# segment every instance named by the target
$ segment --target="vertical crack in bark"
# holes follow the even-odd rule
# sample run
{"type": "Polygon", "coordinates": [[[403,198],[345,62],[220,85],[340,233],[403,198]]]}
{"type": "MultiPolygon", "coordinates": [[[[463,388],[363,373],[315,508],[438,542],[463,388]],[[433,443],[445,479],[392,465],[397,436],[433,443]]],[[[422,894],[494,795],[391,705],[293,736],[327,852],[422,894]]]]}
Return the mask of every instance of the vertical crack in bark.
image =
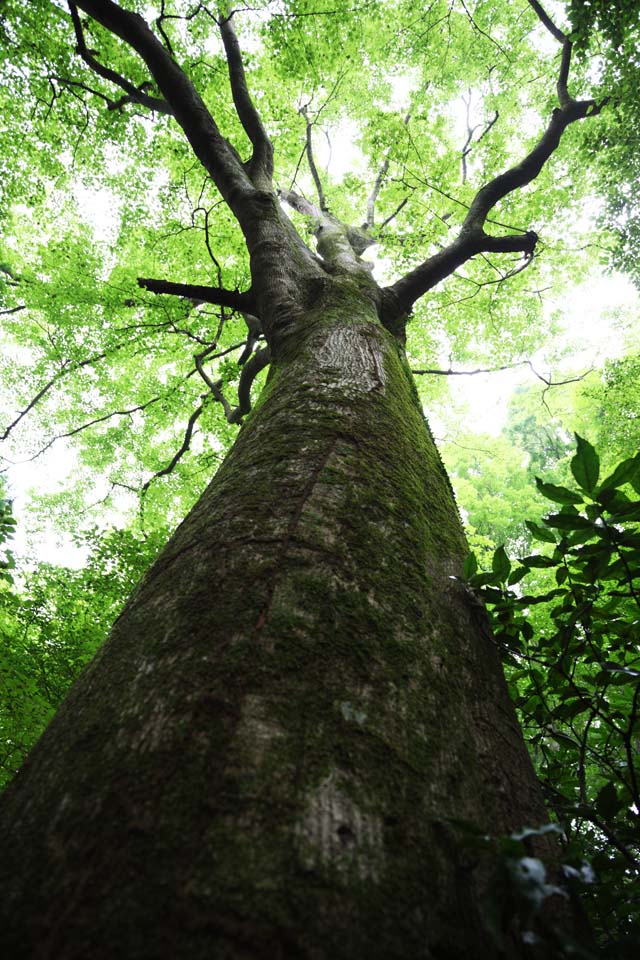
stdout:
{"type": "Polygon", "coordinates": [[[254,640],[265,626],[268,618],[281,567],[305,507],[315,488],[321,473],[335,449],[338,437],[334,436],[311,473],[304,487],[299,501],[295,509],[292,517],[286,529],[282,544],[275,561],[275,567],[268,589],[266,601],[256,621],[253,632],[254,640]]]}

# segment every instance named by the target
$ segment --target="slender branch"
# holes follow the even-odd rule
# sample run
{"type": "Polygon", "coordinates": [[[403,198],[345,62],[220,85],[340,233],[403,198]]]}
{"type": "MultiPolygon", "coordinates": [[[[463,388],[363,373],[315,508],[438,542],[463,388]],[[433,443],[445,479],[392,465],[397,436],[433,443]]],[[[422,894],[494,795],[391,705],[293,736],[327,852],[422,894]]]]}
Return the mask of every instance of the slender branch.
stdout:
{"type": "Polygon", "coordinates": [[[471,126],[470,112],[471,106],[471,90],[469,90],[469,97],[468,101],[463,98],[466,108],[467,130],[467,137],[461,151],[462,177],[462,182],[465,183],[467,179],[467,157],[473,148],[474,145],[478,143],[488,134],[499,118],[499,113],[497,109],[492,119],[486,122],[482,132],[475,142],[473,140],[474,133],[479,129],[480,125],[471,126]]]}
{"type": "MultiPolygon", "coordinates": [[[[374,185],[367,199],[367,218],[366,223],[368,228],[372,229],[374,225],[375,213],[375,205],[385,178],[388,172],[390,161],[391,147],[387,147],[384,154],[383,162],[375,180],[374,185]]],[[[383,226],[389,223],[407,201],[406,198],[392,216],[383,222],[383,226]]],[[[403,121],[406,127],[409,123],[411,114],[407,113],[403,121]]]]}
{"type": "Polygon", "coordinates": [[[144,484],[141,489],[141,496],[145,495],[153,481],[163,476],[168,475],[173,472],[178,463],[187,451],[189,450],[195,424],[203,411],[207,396],[201,397],[201,402],[188,419],[182,443],[178,450],[167,466],[158,471],[148,480],[144,484]]]}
{"type": "Polygon", "coordinates": [[[100,63],[86,45],[83,28],[76,4],[69,1],[69,8],[76,37],[76,52],[94,73],[115,84],[125,91],[127,97],[117,103],[109,100],[109,109],[114,109],[128,100],[138,103],[160,113],[171,115],[173,111],[165,100],[150,96],[144,92],[143,87],[137,87],[115,71],[100,63]]]}
{"type": "Polygon", "coordinates": [[[130,408],[119,410],[115,410],[101,416],[96,417],[77,426],[68,431],[54,435],[52,438],[33,455],[23,460],[16,461],[15,464],[20,464],[33,462],[41,456],[54,445],[58,440],[70,438],[98,424],[103,423],[115,417],[126,416],[146,409],[153,404],[166,397],[158,395],[143,403],[130,408]]]}
{"type": "Polygon", "coordinates": [[[273,147],[248,90],[241,52],[233,22],[234,10],[226,18],[220,21],[219,26],[225,50],[233,99],[239,119],[254,148],[253,156],[249,166],[253,181],[261,181],[261,185],[267,189],[271,189],[271,180],[273,172],[273,147]]]}
{"type": "Polygon", "coordinates": [[[391,221],[397,217],[407,203],[410,197],[404,197],[400,202],[393,212],[382,222],[378,231],[378,237],[384,229],[391,221]]]}
{"type": "Polygon", "coordinates": [[[106,351],[88,358],[75,364],[71,364],[68,360],[62,362],[62,367],[32,398],[27,405],[4,430],[0,437],[0,441],[6,440],[13,430],[21,421],[55,385],[62,377],[103,360],[111,353],[124,347],[127,344],[118,344],[110,351],[106,351]]]}
{"type": "Polygon", "coordinates": [[[554,381],[537,372],[530,360],[525,360],[492,368],[477,368],[472,370],[438,369],[433,368],[415,369],[411,371],[414,375],[466,376],[472,376],[480,374],[485,374],[514,369],[521,366],[528,366],[535,377],[545,384],[547,388],[560,386],[575,382],[583,381],[592,371],[590,369],[581,375],[559,381],[554,381]]]}
{"type": "Polygon", "coordinates": [[[0,310],[0,316],[11,315],[26,309],[26,305],[21,305],[16,307],[0,310]]]}
{"type": "MultiPolygon", "coordinates": [[[[560,108],[555,108],[546,129],[532,150],[516,165],[491,180],[480,189],[472,202],[456,239],[443,249],[423,262],[391,286],[385,289],[384,296],[391,314],[400,315],[409,311],[417,299],[473,256],[483,252],[521,252],[527,259],[533,256],[538,237],[534,230],[517,235],[498,237],[488,235],[483,228],[493,207],[506,196],[532,182],[558,147],[564,131],[572,123],[599,113],[605,102],[598,104],[593,100],[577,101],[569,98],[563,102],[560,108]]],[[[563,54],[562,79],[566,58],[563,54]]]]}
{"type": "Polygon", "coordinates": [[[168,294],[213,304],[244,312],[250,312],[255,311],[255,307],[253,295],[250,291],[230,291],[223,288],[179,283],[159,279],[147,278],[138,278],[137,282],[140,287],[156,294],[168,294]]]}
{"type": "Polygon", "coordinates": [[[305,106],[300,108],[299,113],[303,116],[306,126],[306,151],[309,168],[313,178],[317,193],[321,211],[325,211],[328,209],[323,187],[315,161],[313,152],[312,139],[312,124],[308,117],[307,107],[305,106]]]}

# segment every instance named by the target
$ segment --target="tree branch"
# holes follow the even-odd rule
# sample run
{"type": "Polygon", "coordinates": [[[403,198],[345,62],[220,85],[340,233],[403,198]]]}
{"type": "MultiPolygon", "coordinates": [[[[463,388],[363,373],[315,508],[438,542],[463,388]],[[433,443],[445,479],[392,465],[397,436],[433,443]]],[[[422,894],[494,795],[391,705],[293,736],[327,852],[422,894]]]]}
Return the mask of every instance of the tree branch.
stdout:
{"type": "Polygon", "coordinates": [[[538,0],[528,0],[529,4],[545,27],[560,44],[564,44],[567,39],[567,35],[555,25],[538,0]]]}
{"type": "MultiPolygon", "coordinates": [[[[367,200],[367,217],[366,224],[368,229],[374,228],[375,210],[375,205],[385,178],[389,168],[390,160],[391,147],[387,147],[381,167],[377,175],[371,192],[367,200]]],[[[408,200],[405,199],[397,209],[395,213],[384,221],[383,227],[393,219],[408,200]]],[[[407,113],[403,122],[406,127],[410,120],[411,114],[407,113]]]]}
{"type": "Polygon", "coordinates": [[[231,11],[225,19],[220,20],[219,27],[225,50],[233,99],[239,119],[254,148],[253,156],[249,164],[250,176],[256,185],[268,190],[272,189],[273,159],[273,147],[248,90],[240,48],[232,20],[235,11],[231,11]]]}
{"type": "Polygon", "coordinates": [[[145,278],[138,278],[137,282],[140,287],[156,294],[168,294],[225,307],[243,312],[252,313],[256,310],[253,295],[250,291],[231,291],[218,287],[178,283],[159,279],[145,278]]]}
{"type": "Polygon", "coordinates": [[[203,411],[207,395],[201,398],[201,403],[193,412],[189,418],[185,431],[182,443],[178,450],[167,466],[156,472],[149,480],[145,482],[141,489],[141,496],[145,495],[151,483],[162,476],[172,473],[180,460],[189,449],[195,424],[203,411]]]}
{"type": "Polygon", "coordinates": [[[471,370],[437,369],[433,368],[419,369],[412,369],[412,374],[417,375],[462,376],[472,376],[504,371],[514,369],[521,366],[528,366],[535,377],[545,384],[546,388],[551,388],[581,381],[586,378],[592,369],[588,370],[584,374],[558,381],[554,381],[537,372],[530,360],[524,360],[492,368],[478,368],[471,370]]]}
{"type": "Polygon", "coordinates": [[[299,111],[300,115],[304,117],[306,128],[306,151],[309,168],[313,178],[317,193],[321,211],[327,211],[328,208],[320,176],[314,159],[312,141],[312,124],[308,117],[307,106],[302,106],[299,111]]]}
{"type": "Polygon", "coordinates": [[[76,52],[94,73],[115,84],[125,91],[128,96],[116,102],[103,97],[108,103],[108,109],[115,109],[130,101],[143,105],[154,111],[165,114],[172,115],[173,111],[165,100],[150,96],[143,91],[142,87],[137,87],[115,71],[101,64],[87,48],[82,25],[76,4],[69,1],[69,8],[76,37],[76,52]]]}
{"type": "Polygon", "coordinates": [[[563,133],[570,124],[600,112],[605,102],[598,104],[594,100],[575,101],[566,94],[566,81],[570,59],[570,44],[567,40],[564,44],[558,89],[561,106],[554,109],[546,129],[532,150],[516,165],[491,180],[480,189],[472,202],[456,239],[436,254],[426,260],[384,291],[389,310],[399,315],[408,312],[417,299],[473,256],[483,252],[521,252],[527,259],[533,256],[538,238],[534,231],[503,237],[490,236],[483,229],[492,208],[506,196],[532,182],[558,147],[563,133]]]}
{"type": "Polygon", "coordinates": [[[195,154],[210,175],[243,229],[247,229],[250,213],[243,202],[255,189],[238,155],[221,133],[199,94],[185,73],[176,63],[142,17],[124,9],[111,0],[78,0],[77,6],[133,49],[145,62],[155,82],[167,101],[173,115],[182,128],[195,154]]]}

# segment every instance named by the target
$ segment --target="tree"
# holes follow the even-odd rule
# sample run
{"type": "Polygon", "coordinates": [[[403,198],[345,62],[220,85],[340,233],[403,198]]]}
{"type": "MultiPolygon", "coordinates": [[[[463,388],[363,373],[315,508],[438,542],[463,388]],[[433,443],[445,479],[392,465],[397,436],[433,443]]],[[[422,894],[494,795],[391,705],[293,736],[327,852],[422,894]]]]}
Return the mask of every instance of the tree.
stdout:
{"type": "MultiPolygon", "coordinates": [[[[6,3],[5,33],[25,59],[12,80],[51,88],[50,106],[91,95],[106,105],[106,128],[131,106],[171,118],[206,177],[197,207],[218,283],[205,282],[202,268],[190,281],[137,277],[147,299],[176,297],[157,322],[137,320],[89,355],[78,334],[87,312],[107,313],[131,286],[132,266],[114,268],[102,307],[94,281],[100,267],[84,227],[76,223],[64,245],[53,235],[46,282],[21,250],[4,270],[8,292],[24,299],[6,309],[66,310],[71,317],[38,370],[44,385],[7,426],[5,437],[70,373],[79,376],[90,423],[107,419],[90,411],[111,386],[100,361],[120,356],[140,399],[115,417],[174,402],[179,387],[149,396],[146,346],[159,328],[187,335],[200,388],[176,454],[148,480],[172,474],[190,445],[196,422],[217,403],[229,423],[245,422],[212,483],[171,538],[3,799],[3,936],[14,957],[162,957],[498,957],[528,947],[536,920],[529,911],[484,922],[493,870],[467,841],[473,830],[500,836],[547,819],[483,613],[460,578],[466,547],[450,486],[426,425],[405,356],[406,323],[415,304],[465,264],[478,290],[486,283],[476,271],[488,257],[519,256],[500,278],[530,266],[539,243],[536,231],[501,224],[515,209],[512,198],[544,173],[570,126],[600,113],[602,101],[574,98],[568,89],[573,42],[533,0],[529,30],[537,16],[560,50],[556,101],[544,130],[514,163],[471,188],[468,158],[495,123],[469,128],[462,154],[464,202],[445,195],[433,252],[416,262],[416,246],[425,242],[410,229],[396,233],[401,278],[381,287],[363,255],[376,236],[376,210],[387,178],[385,229],[418,191],[420,177],[405,170],[390,177],[391,156],[383,153],[361,227],[346,220],[350,202],[326,193],[314,157],[314,125],[323,104],[301,103],[306,156],[318,200],[274,184],[274,144],[249,90],[232,12],[162,4],[153,31],[137,12],[106,0],[81,0],[64,12],[55,3],[6,3]],[[246,326],[236,407],[227,400],[228,374],[207,314],[192,312],[202,303],[219,307],[217,329],[246,326]],[[224,286],[234,258],[220,262],[212,244],[213,204],[226,205],[218,241],[235,245],[239,228],[248,254],[248,277],[224,286]],[[221,38],[236,116],[222,105],[207,56],[212,24],[221,38]],[[87,280],[74,305],[60,305],[71,257],[80,256],[87,280]],[[268,380],[251,411],[251,385],[269,362],[268,380]],[[247,160],[220,131],[228,122],[247,160]],[[301,219],[312,227],[315,251],[302,238],[301,219]],[[50,25],[46,51],[35,30],[50,25]],[[87,70],[78,74],[73,49],[87,70]]],[[[317,53],[335,67],[337,52],[367,63],[367,44],[389,17],[386,4],[327,20],[325,43],[317,53]]],[[[327,13],[300,4],[270,18],[266,37],[292,72],[287,33],[303,36],[327,13]]],[[[420,23],[457,32],[459,57],[484,28],[464,9],[433,5],[420,23]]],[[[163,160],[180,151],[167,120],[156,137],[145,119],[113,133],[111,144],[130,136],[143,158],[153,146],[163,160]]],[[[373,99],[367,149],[379,152],[382,135],[411,136],[410,119],[382,115],[373,99]]],[[[98,150],[90,112],[68,162],[98,150]]],[[[265,88],[266,110],[276,124],[279,91],[265,88]]],[[[50,177],[57,168],[57,145],[39,161],[50,177]]],[[[551,193],[563,201],[567,184],[546,176],[551,193]]],[[[409,29],[412,11],[399,4],[395,11],[409,29]]],[[[9,173],[15,188],[26,175],[21,167],[9,173]]],[[[493,25],[492,3],[476,10],[493,25]]],[[[130,259],[137,250],[135,229],[128,233],[130,259]]],[[[553,845],[539,837],[537,850],[553,854],[553,845]]],[[[93,456],[109,460],[111,440],[93,456]]],[[[277,61],[266,75],[272,84],[282,66],[277,61]]],[[[496,161],[488,147],[481,164],[496,161]]]]}

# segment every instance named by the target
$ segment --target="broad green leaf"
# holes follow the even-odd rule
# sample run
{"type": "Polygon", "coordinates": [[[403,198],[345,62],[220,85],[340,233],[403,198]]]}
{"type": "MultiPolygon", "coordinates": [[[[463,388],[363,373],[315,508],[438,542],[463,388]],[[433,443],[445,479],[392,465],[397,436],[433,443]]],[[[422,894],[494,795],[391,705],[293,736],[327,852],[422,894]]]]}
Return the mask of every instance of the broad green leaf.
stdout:
{"type": "Polygon", "coordinates": [[[574,504],[583,503],[583,497],[577,493],[562,486],[544,482],[536,476],[535,480],[538,491],[548,499],[561,504],[574,504]]]}
{"type": "Polygon", "coordinates": [[[593,491],[597,483],[599,472],[599,458],[593,446],[586,440],[576,433],[574,434],[577,444],[577,452],[571,461],[571,470],[574,477],[581,488],[590,494],[593,491]]]}
{"type": "Polygon", "coordinates": [[[476,574],[478,569],[478,562],[474,553],[469,553],[463,564],[463,575],[466,580],[468,580],[476,574]]]}
{"type": "Polygon", "coordinates": [[[535,539],[542,542],[555,543],[556,539],[553,533],[540,525],[532,521],[526,520],[525,524],[532,534],[535,539]]]}
{"type": "Polygon", "coordinates": [[[559,513],[561,514],[551,514],[545,518],[545,522],[550,526],[564,531],[583,530],[594,530],[594,524],[586,518],[578,515],[559,513]]]}
{"type": "Polygon", "coordinates": [[[492,569],[494,573],[500,580],[502,582],[506,581],[511,570],[511,563],[507,555],[503,546],[499,546],[494,553],[492,560],[492,569]]]}
{"type": "Polygon", "coordinates": [[[623,460],[608,477],[603,480],[598,489],[598,497],[604,492],[618,487],[626,483],[630,483],[637,476],[640,471],[640,459],[637,454],[636,456],[623,460]]]}
{"type": "Polygon", "coordinates": [[[607,783],[598,793],[595,802],[595,808],[598,814],[606,820],[608,820],[615,816],[619,809],[620,803],[615,786],[611,783],[607,783]]]}

